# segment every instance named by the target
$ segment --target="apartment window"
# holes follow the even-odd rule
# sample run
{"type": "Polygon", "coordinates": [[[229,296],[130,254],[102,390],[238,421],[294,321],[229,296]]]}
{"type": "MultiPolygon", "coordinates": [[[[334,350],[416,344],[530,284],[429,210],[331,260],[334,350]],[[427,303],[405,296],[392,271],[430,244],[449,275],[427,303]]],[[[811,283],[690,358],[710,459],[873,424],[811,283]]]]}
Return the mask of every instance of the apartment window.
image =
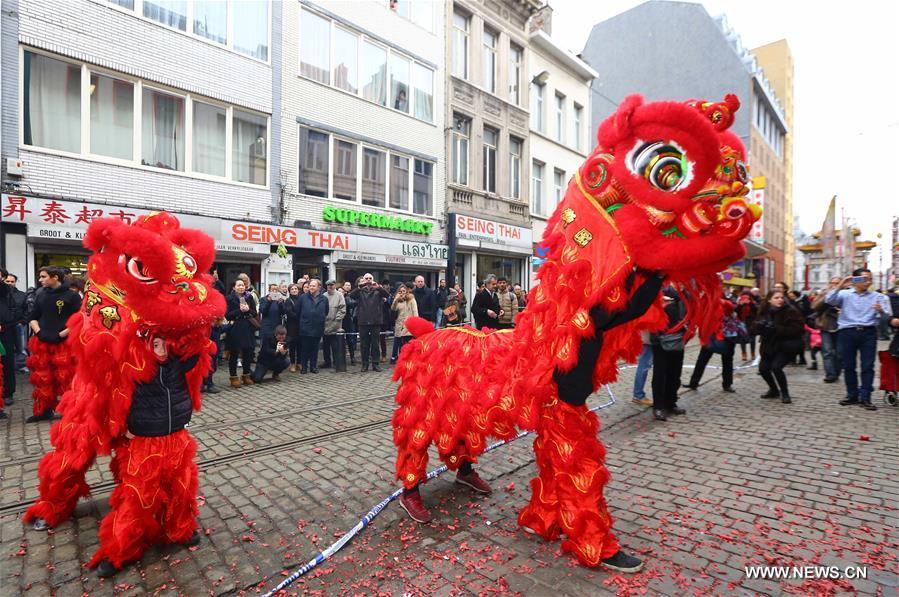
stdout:
{"type": "Polygon", "coordinates": [[[81,67],[41,55],[24,52],[24,140],[25,144],[72,152],[79,152],[81,143],[81,67]]]}
{"type": "Polygon", "coordinates": [[[519,139],[510,136],[510,197],[517,199],[521,198],[521,158],[523,142],[519,139]]]}
{"type": "Polygon", "coordinates": [[[391,85],[391,99],[393,108],[405,113],[409,113],[409,103],[410,105],[409,90],[410,72],[411,62],[397,54],[391,53],[390,69],[391,85]]]}
{"type": "Polygon", "coordinates": [[[171,170],[184,171],[185,151],[184,118],[184,98],[172,95],[144,87],[142,97],[142,164],[171,170]]]}
{"type": "Polygon", "coordinates": [[[330,60],[330,22],[314,13],[304,9],[301,15],[300,40],[300,75],[327,84],[329,83],[330,60]]]}
{"type": "Polygon", "coordinates": [[[92,73],[90,80],[90,153],[128,160],[133,158],[134,88],[132,83],[118,80],[107,76],[92,73]]]}
{"type": "Polygon", "coordinates": [[[354,94],[358,93],[358,36],[340,27],[335,27],[334,34],[334,64],[332,74],[332,81],[334,86],[354,94]]]}
{"type": "Polygon", "coordinates": [[[384,106],[387,106],[387,53],[385,49],[366,40],[363,44],[362,69],[362,89],[364,98],[384,106]]]}
{"type": "Polygon", "coordinates": [[[469,171],[469,152],[470,130],[471,121],[463,116],[455,115],[454,120],[452,153],[453,167],[453,182],[462,185],[468,185],[469,171]]]}
{"type": "Polygon", "coordinates": [[[433,101],[434,73],[431,69],[416,63],[413,66],[413,76],[415,117],[428,122],[433,122],[433,101]]]}
{"type": "Polygon", "coordinates": [[[221,107],[200,102],[193,101],[193,138],[192,171],[222,177],[226,176],[226,132],[227,110],[221,107]]]}
{"type": "Polygon", "coordinates": [[[532,165],[532,212],[539,215],[544,215],[543,200],[543,178],[544,164],[535,160],[532,165]]]}
{"type": "Polygon", "coordinates": [[[532,84],[531,119],[531,127],[541,133],[545,132],[544,123],[544,97],[545,85],[536,84],[532,84]]]}
{"type": "Polygon", "coordinates": [[[509,101],[516,105],[520,105],[520,88],[521,74],[523,63],[523,50],[514,44],[510,44],[509,75],[509,101]]]}
{"type": "Polygon", "coordinates": [[[574,144],[575,149],[581,151],[583,146],[582,120],[583,108],[575,102],[574,107],[574,144]]]}
{"type": "Polygon", "coordinates": [[[462,78],[468,78],[468,60],[470,17],[454,11],[453,18],[453,44],[452,67],[452,74],[462,78]]]}
{"type": "Polygon", "coordinates": [[[270,3],[265,1],[261,2],[257,0],[233,0],[234,16],[234,49],[239,52],[264,61],[268,59],[269,9],[270,3]]]}
{"type": "Polygon", "coordinates": [[[328,197],[328,183],[330,166],[329,161],[329,135],[324,133],[303,127],[300,128],[300,161],[298,193],[319,197],[328,197]]]}
{"type": "Polygon", "coordinates": [[[483,150],[483,187],[486,192],[496,193],[496,160],[498,132],[493,129],[485,127],[484,131],[483,150]]]}
{"type": "Polygon", "coordinates": [[[239,182],[264,185],[266,181],[267,147],[267,121],[266,117],[237,110],[233,110],[232,133],[233,151],[232,179],[239,182]]]}
{"type": "Polygon", "coordinates": [[[409,209],[409,173],[410,162],[409,158],[397,155],[393,155],[391,160],[392,164],[390,176],[390,193],[389,206],[394,209],[405,210],[409,209]]]}
{"type": "Polygon", "coordinates": [[[355,201],[357,196],[357,167],[357,144],[335,138],[334,145],[334,163],[333,194],[335,198],[355,201]]]}
{"type": "Polygon", "coordinates": [[[432,215],[433,211],[433,163],[418,159],[414,159],[414,165],[413,188],[413,209],[414,213],[422,215],[432,215]]]}
{"type": "Polygon", "coordinates": [[[555,95],[555,108],[556,140],[561,143],[564,143],[565,122],[564,113],[565,96],[557,93],[555,95]]]}
{"type": "Polygon", "coordinates": [[[378,150],[365,147],[363,151],[362,199],[362,204],[378,207],[385,207],[386,183],[386,153],[378,150]]]}
{"type": "Polygon", "coordinates": [[[434,8],[437,3],[429,0],[420,0],[413,3],[413,11],[412,20],[420,26],[430,32],[434,32],[434,8]]]}
{"type": "Polygon", "coordinates": [[[485,89],[492,93],[496,93],[496,78],[497,44],[498,34],[485,27],[483,34],[483,71],[484,75],[483,84],[485,89]]]}
{"type": "Polygon", "coordinates": [[[393,10],[400,16],[407,19],[411,19],[411,0],[391,0],[390,5],[393,10]]]}
{"type": "Polygon", "coordinates": [[[560,204],[564,195],[564,189],[565,175],[564,171],[558,169],[554,169],[553,190],[554,208],[560,204]]]}
{"type": "Polygon", "coordinates": [[[133,11],[134,8],[134,0],[107,0],[111,3],[133,11]]]}
{"type": "Polygon", "coordinates": [[[224,45],[227,45],[227,0],[206,0],[205,2],[193,2],[193,32],[197,35],[224,45]]]}
{"type": "Polygon", "coordinates": [[[186,31],[187,15],[187,0],[143,0],[143,15],[147,18],[182,31],[186,31]]]}

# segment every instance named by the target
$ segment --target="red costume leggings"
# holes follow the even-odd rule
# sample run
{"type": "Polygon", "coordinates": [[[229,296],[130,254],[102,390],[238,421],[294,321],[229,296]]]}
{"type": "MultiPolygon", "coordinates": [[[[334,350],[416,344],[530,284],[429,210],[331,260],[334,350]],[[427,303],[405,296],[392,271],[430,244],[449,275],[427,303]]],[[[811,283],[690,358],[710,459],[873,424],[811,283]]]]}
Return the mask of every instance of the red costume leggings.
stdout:
{"type": "Polygon", "coordinates": [[[595,568],[603,560],[616,554],[621,547],[611,531],[612,522],[602,490],[610,478],[605,465],[605,448],[596,437],[599,427],[598,417],[583,405],[575,406],[560,401],[545,410],[540,422],[534,447],[539,474],[532,482],[532,500],[519,514],[519,524],[531,529],[547,540],[554,541],[562,532],[568,537],[562,544],[563,550],[574,554],[582,564],[595,568]]]}
{"type": "Polygon", "coordinates": [[[26,361],[26,365],[31,371],[29,380],[33,387],[33,415],[40,415],[55,408],[61,395],[68,390],[74,373],[74,360],[69,349],[67,341],[54,344],[41,341],[37,336],[32,336],[28,343],[28,347],[30,354],[26,361]]]}

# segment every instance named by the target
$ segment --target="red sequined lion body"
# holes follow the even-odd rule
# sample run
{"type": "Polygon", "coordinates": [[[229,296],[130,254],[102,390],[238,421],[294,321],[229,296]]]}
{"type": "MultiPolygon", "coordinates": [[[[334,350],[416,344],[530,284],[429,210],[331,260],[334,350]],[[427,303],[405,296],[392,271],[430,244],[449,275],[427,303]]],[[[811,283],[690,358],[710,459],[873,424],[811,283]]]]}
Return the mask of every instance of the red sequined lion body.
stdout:
{"type": "MultiPolygon", "coordinates": [[[[532,482],[532,500],[520,513],[519,523],[550,541],[565,533],[563,547],[587,566],[596,566],[619,551],[602,491],[609,478],[604,448],[597,438],[599,419],[582,404],[569,404],[553,379],[578,364],[580,344],[598,335],[591,315],[596,307],[612,317],[626,307],[637,286],[657,275],[684,287],[691,329],[707,337],[718,324],[720,285],[717,273],[744,255],[742,241],[761,211],[744,200],[748,190],[744,147],[729,129],[740,103],[732,94],[719,103],[695,101],[644,103],[640,96],[631,96],[599,127],[597,147],[571,180],[565,196],[548,223],[541,245],[547,257],[538,274],[539,280],[513,330],[480,331],[467,327],[436,330],[421,318],[406,323],[416,337],[403,350],[393,378],[401,381],[396,397],[398,407],[393,418],[397,476],[409,490],[424,480],[429,444],[434,443],[441,459],[455,471],[463,461],[475,462],[490,437],[509,439],[522,429],[538,431],[534,446],[539,474],[532,482]]],[[[659,331],[667,321],[657,298],[642,316],[604,331],[600,350],[592,368],[592,389],[617,380],[617,360],[634,361],[642,349],[639,331],[659,331]]]]}
{"type": "Polygon", "coordinates": [[[58,405],[63,418],[50,429],[53,450],[44,456],[39,467],[40,497],[26,513],[25,522],[36,520],[43,526],[54,526],[70,517],[79,498],[90,495],[84,476],[98,455],[114,454],[110,466],[119,485],[110,499],[112,510],[100,527],[100,547],[91,564],[107,559],[117,568],[138,557],[149,544],[157,542],[184,542],[196,528],[197,467],[193,460],[196,444],[186,429],[160,437],[131,437],[126,424],[135,387],[153,379],[159,365],[153,350],[153,339],[164,339],[170,356],[182,360],[197,356],[197,364],[185,375],[193,410],[200,409],[200,385],[210,369],[215,346],[210,340],[210,324],[224,313],[224,298],[212,288],[211,268],[215,253],[213,239],[199,231],[181,228],[178,220],[168,213],[158,212],[139,218],[132,226],[116,219],[99,219],[90,224],[83,244],[94,253],[88,261],[88,278],[81,310],[69,319],[72,350],[76,365],[73,383],[58,405]]]}

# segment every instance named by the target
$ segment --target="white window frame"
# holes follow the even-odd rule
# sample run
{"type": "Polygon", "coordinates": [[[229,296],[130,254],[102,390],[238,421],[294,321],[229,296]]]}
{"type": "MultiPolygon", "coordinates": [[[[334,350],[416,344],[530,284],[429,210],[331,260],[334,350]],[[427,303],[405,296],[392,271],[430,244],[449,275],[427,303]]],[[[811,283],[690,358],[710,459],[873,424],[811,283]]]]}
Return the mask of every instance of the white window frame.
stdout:
{"type": "Polygon", "coordinates": [[[545,207],[543,199],[544,195],[544,183],[543,176],[546,168],[546,164],[535,159],[532,160],[531,177],[531,201],[530,206],[532,214],[540,216],[545,216],[545,207]],[[539,168],[540,176],[536,176],[539,168]],[[534,205],[538,200],[540,205],[534,205]]]}
{"type": "Polygon", "coordinates": [[[583,151],[583,128],[582,124],[583,112],[583,106],[575,102],[574,101],[573,106],[574,141],[573,145],[576,150],[583,151]]]}
{"type": "Polygon", "coordinates": [[[554,94],[555,110],[556,141],[562,144],[565,144],[565,104],[566,96],[557,91],[554,94]]]}
{"type": "Polygon", "coordinates": [[[441,3],[436,1],[429,0],[409,0],[409,16],[405,17],[399,14],[396,10],[391,7],[391,1],[387,0],[384,4],[397,16],[431,33],[435,33],[434,21],[441,3]],[[431,22],[427,28],[416,20],[416,7],[421,5],[423,1],[425,1],[432,5],[434,8],[431,12],[431,22]]]}
{"type": "MultiPolygon", "coordinates": [[[[470,186],[471,164],[471,133],[473,121],[470,117],[462,114],[453,113],[453,126],[452,130],[453,138],[453,148],[464,139],[466,142],[466,170],[464,173],[464,182],[460,180],[463,173],[460,167],[460,160],[454,160],[452,167],[452,174],[451,181],[455,184],[466,186],[470,186]],[[455,124],[457,114],[461,118],[467,121],[468,125],[468,134],[466,135],[457,130],[455,124]]],[[[462,155],[461,147],[459,151],[451,152],[451,154],[462,155]]]]}
{"type": "Polygon", "coordinates": [[[524,56],[524,49],[513,42],[510,42],[509,49],[509,73],[508,71],[509,86],[508,101],[517,106],[521,106],[521,74],[523,70],[524,56]],[[518,58],[517,62],[514,58],[517,52],[518,58]]]}
{"type": "Polygon", "coordinates": [[[546,87],[545,84],[532,83],[533,97],[533,105],[531,107],[532,112],[531,123],[531,127],[538,132],[545,134],[545,114],[544,106],[545,100],[544,96],[546,87]]]}
{"type": "Polygon", "coordinates": [[[113,10],[118,11],[159,27],[191,38],[228,51],[240,56],[265,64],[270,65],[272,54],[272,25],[273,15],[272,11],[273,5],[272,0],[265,0],[267,7],[267,59],[263,60],[256,57],[239,51],[234,48],[234,0],[227,0],[227,15],[226,20],[227,44],[223,44],[200,35],[193,33],[193,3],[201,0],[187,0],[186,21],[186,32],[144,16],[143,11],[144,0],[134,0],[134,8],[130,9],[112,3],[107,0],[91,0],[91,1],[113,10]]]}
{"type": "Polygon", "coordinates": [[[554,167],[553,178],[553,202],[554,200],[553,210],[560,204],[564,197],[565,189],[565,171],[554,167]],[[560,181],[558,185],[556,184],[557,180],[560,181]]]}
{"type": "Polygon", "coordinates": [[[271,116],[244,106],[234,106],[207,97],[201,96],[92,65],[36,48],[19,45],[18,124],[18,145],[20,150],[81,159],[94,162],[122,166],[157,173],[222,183],[254,189],[270,189],[271,180],[271,116]],[[24,141],[24,52],[35,54],[79,66],[81,71],[80,151],[76,153],[48,148],[36,145],[26,145],[24,141]],[[90,73],[95,73],[134,84],[134,122],[132,159],[128,160],[90,153],[90,73]],[[179,97],[184,100],[185,152],[184,171],[171,170],[142,164],[142,105],[144,88],[179,97]],[[266,118],[266,184],[261,185],[236,181],[231,179],[233,158],[232,137],[233,108],[266,118]],[[193,171],[193,98],[203,103],[217,106],[226,109],[226,153],[225,176],[221,177],[193,171]]]}
{"type": "Polygon", "coordinates": [[[349,24],[333,19],[303,4],[297,18],[298,31],[302,28],[302,20],[304,12],[309,12],[329,23],[329,57],[328,84],[306,77],[301,73],[302,51],[301,44],[297,43],[296,66],[296,76],[306,81],[325,86],[375,105],[388,109],[395,113],[404,115],[417,121],[436,126],[434,119],[436,112],[436,72],[434,68],[410,55],[352,28],[349,24]],[[339,29],[357,37],[357,69],[356,94],[335,85],[333,80],[335,33],[339,29]],[[364,98],[361,80],[365,42],[384,50],[386,55],[385,82],[387,97],[386,105],[364,98]],[[432,87],[431,91],[432,103],[432,120],[428,121],[415,116],[416,110],[414,94],[413,75],[416,65],[432,73],[432,87]],[[410,62],[407,98],[408,112],[394,108],[390,91],[392,75],[391,62],[394,55],[410,62]]]}
{"type": "Polygon", "coordinates": [[[499,32],[485,23],[482,34],[482,71],[483,77],[481,84],[486,91],[492,94],[497,94],[498,64],[499,32]],[[487,34],[492,36],[494,42],[492,46],[487,44],[487,34]],[[492,67],[488,69],[488,57],[492,57],[492,67]],[[488,85],[488,75],[490,80],[488,85]]]}
{"type": "Polygon", "coordinates": [[[509,197],[516,199],[521,199],[521,165],[523,149],[524,144],[522,139],[515,137],[510,137],[509,144],[510,165],[509,168],[509,197]],[[513,148],[516,143],[518,146],[518,153],[513,152],[513,148]]]}
{"type": "Polygon", "coordinates": [[[452,40],[453,46],[450,55],[451,62],[450,69],[450,73],[455,76],[468,80],[470,74],[471,27],[472,20],[471,16],[454,9],[453,13],[452,26],[453,33],[452,40]],[[464,39],[465,45],[463,54],[464,56],[463,73],[456,73],[455,56],[455,44],[457,33],[464,39]],[[456,26],[455,18],[457,15],[465,20],[466,26],[464,30],[456,26]]]}
{"type": "Polygon", "coordinates": [[[482,171],[483,177],[482,186],[482,190],[487,193],[496,194],[498,186],[498,173],[496,172],[498,164],[499,136],[499,130],[489,126],[485,126],[482,141],[482,171]],[[487,141],[487,132],[490,131],[494,135],[494,143],[490,145],[487,141]],[[488,183],[491,173],[493,178],[493,189],[488,189],[488,183]],[[488,157],[492,152],[492,171],[488,157]]]}

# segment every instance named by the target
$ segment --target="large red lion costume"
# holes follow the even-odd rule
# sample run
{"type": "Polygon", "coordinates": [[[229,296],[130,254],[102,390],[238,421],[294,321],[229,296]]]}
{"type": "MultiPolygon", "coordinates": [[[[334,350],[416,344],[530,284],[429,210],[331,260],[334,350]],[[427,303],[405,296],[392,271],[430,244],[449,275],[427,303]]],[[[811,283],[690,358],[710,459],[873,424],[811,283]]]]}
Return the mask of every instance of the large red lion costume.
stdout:
{"type": "Polygon", "coordinates": [[[168,213],[158,212],[139,218],[132,226],[115,219],[97,219],[89,227],[83,244],[94,252],[88,263],[88,277],[82,309],[68,320],[76,367],[72,385],[58,405],[63,419],[50,429],[54,450],[45,455],[39,466],[40,497],[25,515],[24,522],[37,521],[36,528],[56,525],[70,516],[79,498],[90,495],[84,477],[96,456],[115,452],[110,466],[118,482],[110,500],[112,509],[99,528],[100,548],[91,562],[92,567],[105,558],[116,568],[139,557],[150,543],[184,543],[196,529],[197,468],[193,460],[197,445],[186,429],[161,437],[126,437],[126,422],[135,385],[150,381],[158,369],[152,346],[153,338],[166,338],[170,353],[183,360],[199,354],[198,363],[186,376],[194,411],[200,409],[200,386],[211,367],[215,346],[210,340],[210,325],[224,313],[224,299],[212,287],[210,271],[215,253],[213,240],[202,232],[180,228],[178,220],[168,213]]]}
{"type": "Polygon", "coordinates": [[[393,420],[397,476],[409,491],[424,479],[429,443],[435,443],[441,459],[454,471],[464,462],[475,462],[486,446],[486,437],[512,438],[518,428],[538,431],[534,446],[539,474],[532,482],[532,501],[521,511],[518,523],[552,541],[565,534],[562,546],[586,566],[597,566],[620,551],[602,490],[610,477],[604,464],[605,450],[597,438],[599,421],[581,401],[568,399],[555,383],[589,358],[586,394],[617,378],[617,360],[634,361],[641,351],[640,331],[658,331],[667,323],[655,290],[635,320],[597,330],[597,316],[607,323],[625,310],[636,289],[653,277],[662,276],[683,287],[691,329],[707,337],[718,326],[720,285],[717,273],[744,255],[742,241],[761,212],[743,199],[748,192],[744,149],[738,138],[728,131],[740,102],[731,94],[719,103],[697,101],[644,103],[640,96],[631,96],[599,127],[598,146],[570,182],[565,197],[549,221],[541,245],[548,255],[538,274],[539,281],[513,331],[483,332],[467,327],[434,331],[423,319],[410,320],[407,325],[417,338],[404,348],[393,378],[401,381],[393,420]],[[585,356],[587,342],[596,349],[592,356],[585,356]]]}

